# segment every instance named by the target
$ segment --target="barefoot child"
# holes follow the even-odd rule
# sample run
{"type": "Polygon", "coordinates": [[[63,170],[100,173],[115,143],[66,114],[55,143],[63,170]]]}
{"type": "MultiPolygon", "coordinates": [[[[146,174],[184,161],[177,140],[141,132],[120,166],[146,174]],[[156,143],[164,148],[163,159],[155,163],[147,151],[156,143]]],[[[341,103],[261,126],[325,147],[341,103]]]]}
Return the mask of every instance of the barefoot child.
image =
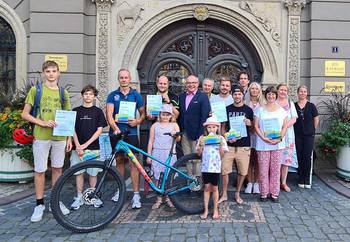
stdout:
{"type": "Polygon", "coordinates": [[[228,149],[227,144],[224,137],[221,136],[219,130],[220,124],[214,116],[209,117],[203,125],[205,128],[205,134],[200,137],[196,148],[199,155],[202,156],[202,178],[205,185],[204,192],[204,213],[200,217],[202,219],[206,219],[208,215],[208,205],[211,191],[213,194],[213,200],[214,204],[213,213],[213,219],[219,219],[218,203],[219,195],[218,187],[218,183],[221,171],[221,158],[228,149]]]}
{"type": "MultiPolygon", "coordinates": [[[[161,109],[158,121],[151,126],[149,137],[148,148],[148,153],[161,161],[165,161],[167,158],[171,149],[173,137],[163,134],[166,133],[170,133],[174,134],[179,131],[179,127],[176,122],[171,122],[173,113],[172,110],[172,105],[164,104],[161,109]]],[[[161,164],[156,161],[152,161],[152,158],[147,158],[147,163],[151,165],[155,180],[155,184],[157,187],[159,181],[161,172],[164,172],[165,166],[161,164]]],[[[163,196],[158,196],[154,205],[153,203],[152,209],[156,209],[160,207],[163,202],[163,196]]],[[[174,207],[168,196],[166,197],[165,201],[168,207],[174,207]]],[[[176,160],[176,154],[172,158],[170,165],[173,165],[176,160]]],[[[176,141],[179,141],[180,137],[178,137],[176,141]]]]}

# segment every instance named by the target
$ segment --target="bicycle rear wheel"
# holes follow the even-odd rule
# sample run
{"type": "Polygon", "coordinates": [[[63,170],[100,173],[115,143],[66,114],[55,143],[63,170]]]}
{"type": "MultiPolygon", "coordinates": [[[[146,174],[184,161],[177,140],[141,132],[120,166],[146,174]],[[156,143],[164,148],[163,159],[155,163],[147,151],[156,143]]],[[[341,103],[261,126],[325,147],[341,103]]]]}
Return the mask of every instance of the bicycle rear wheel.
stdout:
{"type": "Polygon", "coordinates": [[[125,201],[126,195],[126,189],[124,179],[115,168],[110,168],[106,169],[103,162],[99,161],[89,161],[74,166],[66,170],[56,183],[51,194],[51,208],[54,217],[60,225],[73,232],[81,233],[97,231],[101,229],[111,222],[120,212],[125,201]],[[83,183],[83,197],[78,201],[79,207],[71,207],[75,197],[77,196],[76,181],[76,174],[82,174],[84,178],[83,183]],[[89,179],[90,177],[87,173],[95,175],[97,181],[96,186],[101,188],[97,191],[91,187],[89,179]],[[70,208],[70,214],[64,215],[60,207],[63,203],[64,207],[70,208]],[[117,191],[119,191],[119,199],[112,199],[117,191]],[[91,170],[92,168],[97,170],[91,170]]]}
{"type": "MultiPolygon", "coordinates": [[[[204,201],[203,194],[204,196],[203,188],[204,190],[204,185],[202,181],[200,169],[201,159],[197,154],[189,154],[179,159],[174,165],[175,168],[181,171],[186,174],[188,174],[188,164],[194,161],[197,163],[197,171],[195,171],[193,177],[195,177],[197,181],[194,187],[174,194],[170,196],[170,198],[176,208],[188,214],[197,214],[203,212],[204,208],[204,201]]],[[[192,181],[178,174],[175,170],[171,170],[169,174],[168,183],[168,190],[176,190],[189,185],[192,181]]]]}

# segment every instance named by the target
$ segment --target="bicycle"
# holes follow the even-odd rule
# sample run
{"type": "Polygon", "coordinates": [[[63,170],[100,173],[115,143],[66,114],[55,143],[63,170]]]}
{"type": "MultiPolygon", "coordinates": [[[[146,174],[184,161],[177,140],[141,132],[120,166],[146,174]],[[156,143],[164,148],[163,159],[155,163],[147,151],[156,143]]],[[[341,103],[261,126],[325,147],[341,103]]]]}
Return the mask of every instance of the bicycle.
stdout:
{"type": "Polygon", "coordinates": [[[161,161],[140,149],[131,145],[124,141],[129,132],[124,132],[118,135],[120,139],[116,145],[111,155],[104,161],[95,160],[81,163],[71,167],[64,172],[57,181],[51,193],[51,208],[54,217],[60,225],[73,232],[81,233],[97,231],[105,227],[116,218],[121,211],[126,198],[126,188],[124,179],[112,164],[117,153],[121,151],[125,153],[135,165],[145,180],[154,191],[162,195],[168,195],[176,208],[187,214],[197,214],[202,212],[204,208],[203,197],[203,184],[200,174],[190,176],[187,172],[187,166],[189,162],[201,160],[197,154],[192,154],[184,156],[177,160],[173,166],[170,164],[172,156],[176,155],[174,148],[176,143],[175,139],[182,134],[178,133],[174,135],[167,133],[163,134],[173,136],[172,146],[171,150],[166,161],[161,161]],[[85,170],[95,168],[99,169],[95,188],[91,188],[91,184],[86,183],[86,176],[84,180],[82,205],[76,210],[71,209],[70,214],[64,216],[60,208],[60,202],[67,206],[71,204],[76,193],[75,174],[80,174],[83,172],[87,176],[85,170]],[[161,174],[157,188],[153,182],[150,175],[145,170],[131,150],[134,150],[165,166],[164,173],[161,174]],[[119,199],[113,199],[117,191],[119,191],[119,199]]]}

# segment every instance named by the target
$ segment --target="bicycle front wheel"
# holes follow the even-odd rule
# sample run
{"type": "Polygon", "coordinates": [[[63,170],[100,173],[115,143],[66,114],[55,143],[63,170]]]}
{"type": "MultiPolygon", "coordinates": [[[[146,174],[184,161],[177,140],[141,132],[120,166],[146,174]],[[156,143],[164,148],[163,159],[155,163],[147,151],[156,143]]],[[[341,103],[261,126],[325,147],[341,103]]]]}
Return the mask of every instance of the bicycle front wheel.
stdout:
{"type": "Polygon", "coordinates": [[[170,196],[170,198],[176,208],[188,214],[197,214],[203,212],[204,208],[204,185],[202,181],[201,172],[201,158],[196,154],[189,154],[179,159],[174,165],[175,168],[186,174],[191,174],[189,175],[197,180],[194,182],[189,179],[184,177],[179,174],[175,170],[171,170],[169,174],[168,183],[168,190],[177,190],[187,186],[193,182],[193,186],[190,188],[176,193],[170,196]]]}
{"type": "Polygon", "coordinates": [[[99,161],[88,161],[74,166],[66,170],[56,183],[51,194],[51,208],[54,217],[60,225],[73,232],[81,233],[97,231],[113,221],[120,212],[125,201],[126,195],[126,189],[124,179],[115,168],[106,168],[103,162],[99,161]],[[82,197],[77,197],[77,185],[82,189],[82,197]]]}

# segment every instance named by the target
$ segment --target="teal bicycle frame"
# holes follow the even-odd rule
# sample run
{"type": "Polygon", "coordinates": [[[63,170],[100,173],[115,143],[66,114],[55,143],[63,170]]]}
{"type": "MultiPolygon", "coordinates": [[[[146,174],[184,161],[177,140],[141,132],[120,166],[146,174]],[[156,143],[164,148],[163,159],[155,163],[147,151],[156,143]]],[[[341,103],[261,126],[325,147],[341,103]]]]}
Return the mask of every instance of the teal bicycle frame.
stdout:
{"type": "MultiPolygon", "coordinates": [[[[115,153],[122,151],[126,154],[137,168],[144,178],[146,183],[147,181],[151,188],[155,191],[161,194],[168,195],[172,195],[185,190],[190,189],[196,185],[196,179],[177,169],[170,164],[172,156],[175,155],[171,150],[166,161],[163,162],[149,154],[138,148],[122,140],[119,140],[115,148],[115,153]],[[164,174],[161,183],[160,188],[157,187],[149,176],[131,150],[134,150],[165,166],[164,174]],[[183,177],[191,181],[188,185],[178,188],[170,188],[169,190],[165,190],[167,180],[170,170],[175,170],[179,176],[183,177]]],[[[174,143],[171,147],[174,148],[174,143]]]]}

